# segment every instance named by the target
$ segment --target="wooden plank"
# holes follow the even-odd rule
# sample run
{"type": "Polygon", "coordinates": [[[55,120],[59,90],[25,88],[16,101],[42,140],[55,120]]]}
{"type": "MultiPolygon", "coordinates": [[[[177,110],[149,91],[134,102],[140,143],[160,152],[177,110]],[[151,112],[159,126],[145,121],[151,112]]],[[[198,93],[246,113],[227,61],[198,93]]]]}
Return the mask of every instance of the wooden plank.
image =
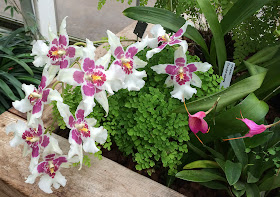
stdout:
{"type": "MultiPolygon", "coordinates": [[[[61,173],[66,177],[67,181],[65,188],[53,189],[54,193],[50,195],[46,194],[39,189],[37,185],[28,184],[24,182],[29,174],[28,168],[30,157],[22,157],[22,147],[18,147],[14,148],[10,147],[9,142],[13,137],[12,134],[6,135],[5,130],[5,126],[21,118],[9,112],[4,112],[0,117],[1,121],[0,128],[0,177],[8,186],[13,188],[28,196],[40,197],[45,196],[56,196],[71,197],[76,196],[89,197],[93,195],[97,197],[102,196],[114,196],[126,197],[130,196],[145,197],[153,196],[154,197],[175,197],[184,196],[148,178],[134,172],[104,157],[101,161],[91,155],[92,165],[90,168],[84,166],[79,172],[77,167],[69,169],[62,169],[61,173]]],[[[69,148],[68,140],[54,134],[53,135],[59,142],[61,148],[65,154],[68,152],[69,148]]],[[[36,181],[34,184],[38,183],[39,177],[36,181]]]]}

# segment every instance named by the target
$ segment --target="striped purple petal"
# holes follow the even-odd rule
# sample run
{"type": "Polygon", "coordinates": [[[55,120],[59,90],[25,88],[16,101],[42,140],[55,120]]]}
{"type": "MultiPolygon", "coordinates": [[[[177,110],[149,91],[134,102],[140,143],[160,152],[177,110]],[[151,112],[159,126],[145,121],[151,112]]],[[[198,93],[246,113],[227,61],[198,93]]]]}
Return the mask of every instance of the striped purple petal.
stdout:
{"type": "Polygon", "coordinates": [[[62,59],[59,63],[60,65],[60,69],[63,69],[68,67],[69,63],[70,62],[66,59],[63,60],[62,59]]]}
{"type": "Polygon", "coordinates": [[[76,115],[75,113],[76,119],[84,120],[84,110],[83,109],[79,109],[78,111],[77,109],[76,115]]]}
{"type": "Polygon", "coordinates": [[[198,69],[197,68],[194,64],[189,64],[190,65],[187,65],[188,70],[189,68],[189,72],[194,72],[198,69]]]}
{"type": "Polygon", "coordinates": [[[43,138],[41,144],[42,147],[45,147],[49,144],[50,140],[48,136],[45,135],[41,138],[43,138]]]}
{"type": "Polygon", "coordinates": [[[128,49],[126,53],[125,54],[126,59],[127,58],[131,58],[131,59],[137,54],[138,50],[136,47],[131,47],[129,48],[128,49]]]}
{"type": "Polygon", "coordinates": [[[75,125],[75,120],[73,116],[71,114],[69,117],[68,124],[71,125],[69,126],[73,128],[75,125]]]}
{"type": "Polygon", "coordinates": [[[66,163],[67,162],[67,158],[65,157],[59,157],[53,160],[53,164],[59,166],[63,163],[66,163]]]}
{"type": "Polygon", "coordinates": [[[174,37],[181,37],[182,36],[184,32],[183,29],[179,29],[173,36],[174,37]]]}
{"type": "Polygon", "coordinates": [[[186,62],[184,58],[182,57],[180,57],[175,60],[175,64],[180,67],[183,67],[184,66],[186,62]]]}
{"type": "Polygon", "coordinates": [[[32,149],[32,157],[38,157],[39,155],[39,147],[37,146],[33,146],[32,149]]]}
{"type": "Polygon", "coordinates": [[[167,43],[166,42],[162,44],[158,47],[157,48],[162,50],[163,49],[166,47],[167,43]]]}
{"type": "Polygon", "coordinates": [[[170,46],[181,43],[183,41],[179,40],[173,40],[168,43],[170,46]]]}
{"type": "MultiPolygon", "coordinates": [[[[49,160],[47,160],[45,161],[40,163],[37,167],[38,174],[39,173],[43,173],[46,168],[48,164],[48,162],[47,161],[49,160]]],[[[52,155],[54,155],[53,153],[52,155]]]]}
{"type": "Polygon", "coordinates": [[[39,92],[40,92],[46,87],[46,83],[47,79],[46,76],[42,76],[41,82],[39,86],[38,87],[39,92]]]}

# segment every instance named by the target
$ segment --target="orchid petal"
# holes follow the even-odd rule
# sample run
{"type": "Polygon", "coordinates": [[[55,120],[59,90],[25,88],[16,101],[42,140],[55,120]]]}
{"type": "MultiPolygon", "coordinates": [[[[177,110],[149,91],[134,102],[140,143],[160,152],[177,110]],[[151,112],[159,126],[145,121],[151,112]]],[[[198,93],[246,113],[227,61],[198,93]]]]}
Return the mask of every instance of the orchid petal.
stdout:
{"type": "Polygon", "coordinates": [[[88,39],[86,39],[86,47],[84,47],[82,51],[83,51],[83,57],[85,58],[87,57],[94,60],[95,55],[95,51],[96,49],[93,44],[93,42],[88,39]]]}
{"type": "Polygon", "coordinates": [[[19,101],[16,101],[12,102],[13,107],[17,110],[23,113],[25,113],[32,110],[33,107],[27,97],[19,101]]]}
{"type": "Polygon", "coordinates": [[[170,87],[174,85],[173,80],[172,81],[171,76],[168,76],[165,81],[166,87],[170,87]]]}
{"type": "Polygon", "coordinates": [[[167,74],[166,71],[166,67],[170,64],[161,64],[157,65],[150,68],[158,74],[167,74]]]}
{"type": "Polygon", "coordinates": [[[50,141],[47,147],[44,149],[43,156],[44,157],[50,154],[55,152],[56,153],[60,154],[61,155],[63,153],[59,146],[57,139],[54,138],[54,137],[47,135],[49,137],[49,141],[50,141]]]}
{"type": "Polygon", "coordinates": [[[120,59],[121,58],[117,58],[122,54],[124,54],[123,50],[121,45],[120,40],[116,35],[111,32],[112,31],[107,30],[108,40],[110,47],[111,52],[116,59],[120,59]],[[115,52],[118,47],[121,47],[121,48],[118,49],[122,49],[122,53],[120,50],[120,53],[115,54],[115,52]]]}
{"type": "Polygon", "coordinates": [[[95,118],[87,118],[85,119],[88,124],[88,125],[92,127],[96,125],[97,121],[95,118]]]}
{"type": "Polygon", "coordinates": [[[105,118],[108,114],[109,110],[109,106],[107,96],[105,91],[101,91],[95,94],[95,98],[100,105],[102,106],[106,113],[105,118]]]}
{"type": "Polygon", "coordinates": [[[105,143],[108,136],[107,130],[105,129],[101,126],[102,127],[97,128],[93,128],[93,133],[92,131],[94,138],[98,143],[103,144],[105,143]]]}
{"type": "Polygon", "coordinates": [[[66,30],[66,23],[67,15],[62,21],[60,27],[59,34],[65,36],[66,38],[66,45],[64,46],[68,45],[69,41],[69,40],[66,30]]]}
{"type": "Polygon", "coordinates": [[[110,51],[106,53],[107,54],[103,56],[97,60],[95,64],[98,66],[101,65],[104,67],[104,70],[107,70],[108,66],[109,62],[110,64],[111,57],[111,53],[110,51]]]}
{"type": "Polygon", "coordinates": [[[135,69],[140,68],[144,68],[147,64],[148,63],[142,60],[136,56],[134,56],[134,62],[135,68],[134,66],[135,69]]]}
{"type": "Polygon", "coordinates": [[[81,85],[82,82],[83,84],[84,78],[84,73],[78,69],[74,68],[70,68],[61,70],[60,71],[57,77],[59,81],[65,82],[66,83],[70,85],[77,86],[81,85]]]}
{"type": "Polygon", "coordinates": [[[164,36],[166,33],[162,26],[158,24],[154,25],[151,29],[150,32],[156,39],[160,36],[164,36]]]}
{"type": "Polygon", "coordinates": [[[138,91],[145,85],[145,81],[141,78],[146,77],[147,77],[147,75],[145,71],[138,71],[134,69],[133,73],[128,75],[127,74],[124,82],[125,83],[124,86],[125,90],[127,87],[128,91],[129,91],[133,90],[138,91]]]}
{"type": "Polygon", "coordinates": [[[57,103],[57,108],[60,114],[63,118],[64,121],[69,129],[73,128],[72,127],[69,123],[69,119],[71,115],[73,117],[69,109],[69,106],[59,101],[57,103]]]}
{"type": "Polygon", "coordinates": [[[58,171],[57,173],[56,171],[56,174],[54,178],[54,182],[59,184],[60,185],[64,187],[65,186],[67,181],[63,175],[58,171]]]}
{"type": "Polygon", "coordinates": [[[83,150],[86,152],[93,153],[93,154],[99,151],[100,150],[96,147],[95,142],[93,138],[87,137],[89,138],[86,138],[82,141],[84,142],[83,145],[83,150]]]}
{"type": "Polygon", "coordinates": [[[125,55],[128,58],[132,58],[140,51],[144,49],[147,45],[147,39],[143,39],[142,42],[137,42],[128,46],[126,50],[125,55]]]}
{"type": "Polygon", "coordinates": [[[125,78],[125,74],[121,67],[117,65],[113,64],[109,67],[109,70],[105,72],[107,79],[108,80],[104,83],[105,89],[110,93],[108,94],[113,94],[113,91],[117,92],[118,90],[123,88],[123,82],[125,78]]]}
{"type": "Polygon", "coordinates": [[[37,168],[37,167],[32,170],[31,175],[30,174],[25,182],[26,183],[34,184],[32,183],[34,183],[36,179],[39,175],[37,168]]]}
{"type": "Polygon", "coordinates": [[[211,64],[207,63],[208,62],[203,63],[199,62],[194,62],[189,64],[194,64],[196,66],[197,70],[197,71],[206,72],[207,71],[212,67],[211,64]]]}
{"type": "Polygon", "coordinates": [[[35,86],[31,84],[30,85],[22,84],[22,90],[24,91],[26,96],[28,96],[35,90],[35,86]]]}
{"type": "Polygon", "coordinates": [[[200,78],[194,73],[192,73],[192,78],[190,82],[192,86],[193,85],[197,87],[201,88],[202,82],[200,78]]]}
{"type": "Polygon", "coordinates": [[[29,168],[30,173],[31,172],[35,169],[37,168],[34,168],[38,165],[39,157],[39,156],[35,157],[31,157],[29,168]]]}
{"type": "Polygon", "coordinates": [[[46,66],[45,68],[48,68],[48,77],[47,84],[50,84],[51,80],[52,82],[54,78],[60,69],[57,65],[49,65],[48,67],[46,66]]]}
{"type": "Polygon", "coordinates": [[[60,94],[57,90],[54,90],[50,89],[50,92],[48,98],[47,104],[51,102],[52,101],[58,101],[63,102],[63,100],[60,94]]]}
{"type": "Polygon", "coordinates": [[[191,25],[189,26],[194,26],[194,24],[192,22],[186,21],[184,25],[173,35],[173,39],[177,39],[181,37],[185,32],[188,26],[191,25]]]}
{"type": "Polygon", "coordinates": [[[155,54],[160,52],[164,49],[167,44],[168,43],[164,43],[158,47],[151,50],[146,53],[146,58],[149,59],[155,54]]]}
{"type": "MultiPolygon", "coordinates": [[[[177,59],[180,58],[179,61],[181,58],[185,59],[183,60],[185,61],[180,61],[181,63],[185,65],[187,61],[186,58],[186,54],[184,53],[186,53],[183,48],[182,46],[178,48],[174,53],[174,63],[177,65],[176,62],[177,61],[178,61],[177,59]]],[[[178,66],[182,66],[183,65],[178,65],[178,66]]]]}
{"type": "Polygon", "coordinates": [[[193,95],[194,94],[197,92],[195,88],[190,87],[190,84],[188,83],[183,84],[185,85],[180,85],[176,83],[174,85],[174,89],[171,93],[171,96],[180,100],[183,102],[184,100],[182,99],[190,99],[193,95]]]}
{"type": "Polygon", "coordinates": [[[38,184],[40,189],[46,193],[53,193],[52,188],[51,190],[51,186],[53,183],[53,179],[49,176],[45,174],[46,175],[43,175],[40,179],[39,183],[38,184]]]}
{"type": "Polygon", "coordinates": [[[48,31],[48,37],[49,39],[48,40],[51,44],[54,39],[58,39],[58,36],[55,34],[53,32],[51,28],[51,26],[49,26],[48,31]]]}
{"type": "Polygon", "coordinates": [[[147,46],[151,48],[155,48],[158,47],[158,39],[156,38],[147,38],[146,43],[147,41],[147,46]]]}

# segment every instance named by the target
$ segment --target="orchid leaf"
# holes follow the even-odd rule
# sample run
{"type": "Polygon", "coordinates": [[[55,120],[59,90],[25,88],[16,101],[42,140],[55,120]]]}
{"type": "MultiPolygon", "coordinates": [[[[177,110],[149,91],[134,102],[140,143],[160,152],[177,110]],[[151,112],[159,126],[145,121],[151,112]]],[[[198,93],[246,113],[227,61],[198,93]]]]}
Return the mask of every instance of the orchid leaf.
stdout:
{"type": "MultiPolygon", "coordinates": [[[[248,157],[246,152],[245,151],[246,147],[245,146],[244,140],[243,139],[240,139],[236,140],[230,140],[229,142],[237,158],[242,164],[243,167],[245,167],[245,166],[248,162],[248,157]]],[[[230,138],[242,137],[241,136],[240,134],[236,134],[236,135],[227,136],[230,138]]]]}
{"type": "Polygon", "coordinates": [[[280,187],[280,176],[273,175],[262,182],[259,187],[260,189],[260,191],[268,191],[274,189],[278,187],[280,187]]]}
{"type": "Polygon", "coordinates": [[[216,162],[209,160],[199,160],[192,162],[184,166],[183,169],[191,169],[206,168],[220,168],[218,164],[216,162]]]}
{"type": "Polygon", "coordinates": [[[227,188],[227,186],[221,182],[219,181],[208,181],[210,182],[205,182],[199,183],[202,185],[211,189],[224,190],[228,189],[227,188]]]}
{"type": "Polygon", "coordinates": [[[221,26],[218,20],[218,15],[217,17],[216,11],[212,5],[209,0],[197,0],[198,3],[202,11],[206,18],[212,32],[215,43],[216,52],[218,61],[219,72],[220,76],[222,74],[222,70],[224,66],[225,61],[227,60],[227,56],[224,38],[224,35],[223,35],[221,26]]]}
{"type": "MultiPolygon", "coordinates": [[[[151,7],[141,7],[137,6],[135,7],[130,7],[124,10],[123,14],[129,18],[140,21],[155,24],[159,24],[165,28],[166,28],[175,32],[179,30],[181,26],[183,26],[186,21],[181,17],[178,16],[172,12],[164,9],[151,7]]],[[[204,54],[206,58],[206,60],[210,62],[210,57],[207,46],[203,38],[199,32],[194,28],[192,26],[188,26],[188,27],[184,35],[185,36],[191,39],[201,46],[204,54]]]]}
{"type": "Polygon", "coordinates": [[[175,175],[177,176],[175,177],[185,180],[195,182],[207,182],[215,180],[226,181],[223,177],[220,176],[215,173],[210,172],[203,169],[201,170],[185,170],[181,171],[175,175]]]}
{"type": "Polygon", "coordinates": [[[249,197],[260,197],[260,192],[258,186],[255,184],[246,184],[246,196],[249,197]]]}

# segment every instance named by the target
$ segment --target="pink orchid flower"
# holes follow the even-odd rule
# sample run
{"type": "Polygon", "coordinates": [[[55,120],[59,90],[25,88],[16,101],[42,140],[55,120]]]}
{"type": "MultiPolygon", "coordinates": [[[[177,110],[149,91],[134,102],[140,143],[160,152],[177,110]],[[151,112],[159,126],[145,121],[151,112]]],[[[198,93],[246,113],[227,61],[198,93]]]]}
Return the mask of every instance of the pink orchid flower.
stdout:
{"type": "Polygon", "coordinates": [[[34,85],[30,85],[22,84],[22,88],[26,95],[25,98],[19,101],[16,101],[12,103],[13,107],[22,113],[31,112],[29,119],[28,124],[29,125],[35,124],[36,119],[40,118],[42,115],[44,104],[48,104],[52,101],[54,100],[58,101],[62,101],[62,98],[57,90],[54,90],[50,88],[47,88],[50,82],[50,77],[49,79],[48,73],[46,69],[44,69],[40,85],[38,86],[38,90],[34,85]]]}
{"type": "Polygon", "coordinates": [[[114,34],[111,31],[107,30],[108,37],[108,41],[110,45],[110,49],[115,59],[111,66],[115,69],[120,68],[121,68],[121,73],[123,76],[123,80],[121,80],[119,85],[119,89],[121,89],[121,87],[130,91],[133,90],[138,91],[144,86],[145,82],[142,78],[147,76],[145,71],[139,71],[135,69],[146,67],[147,63],[141,60],[136,56],[135,56],[137,53],[145,48],[147,44],[147,39],[143,39],[142,42],[137,42],[127,47],[126,51],[125,52],[120,42],[120,39],[114,34]]]}
{"type": "Polygon", "coordinates": [[[263,132],[267,129],[280,123],[280,121],[277,122],[269,125],[265,125],[263,124],[259,125],[257,124],[253,121],[243,117],[242,113],[241,112],[240,110],[241,118],[242,119],[238,118],[235,118],[239,120],[240,120],[245,123],[248,128],[249,128],[249,132],[244,136],[240,137],[227,139],[223,139],[223,141],[226,141],[231,140],[244,138],[249,137],[253,137],[255,135],[259,134],[263,132]]]}
{"type": "Polygon", "coordinates": [[[94,56],[92,55],[95,53],[91,53],[91,58],[87,57],[83,59],[81,65],[82,65],[81,70],[74,68],[65,69],[60,71],[58,75],[58,80],[62,81],[71,85],[77,86],[81,86],[81,90],[83,98],[83,102],[86,107],[85,110],[85,116],[92,112],[93,108],[95,105],[94,99],[96,99],[102,106],[108,115],[109,107],[106,90],[110,95],[114,94],[114,90],[118,90],[117,85],[123,77],[121,68],[117,68],[111,67],[107,70],[111,57],[111,53],[107,53],[107,54],[96,61],[93,60],[94,56]]]}
{"type": "Polygon", "coordinates": [[[77,49],[79,49],[79,47],[75,46],[69,46],[69,39],[68,35],[66,31],[66,16],[62,21],[60,28],[59,36],[53,33],[51,29],[49,27],[49,36],[48,40],[49,44],[48,46],[43,40],[39,40],[35,42],[33,46],[31,55],[35,56],[35,60],[33,62],[34,66],[38,67],[42,67],[45,66],[49,71],[51,76],[55,76],[55,75],[60,69],[64,69],[69,67],[71,58],[74,58],[77,53],[77,49]]]}
{"type": "Polygon", "coordinates": [[[216,107],[220,98],[221,97],[219,97],[212,107],[206,112],[202,111],[200,111],[192,115],[190,114],[184,100],[184,105],[189,117],[189,127],[190,129],[202,144],[204,144],[203,143],[197,135],[197,134],[200,130],[204,134],[209,132],[210,128],[207,123],[204,119],[206,116],[208,114],[216,107]]]}
{"type": "Polygon", "coordinates": [[[38,184],[40,189],[44,191],[46,193],[51,193],[53,192],[51,188],[52,184],[55,189],[59,189],[60,185],[64,187],[65,186],[67,181],[63,175],[59,171],[61,167],[65,167],[62,165],[68,162],[66,157],[62,156],[58,157],[57,158],[55,154],[48,154],[44,159],[44,161],[39,163],[33,170],[31,175],[29,175],[29,176],[25,182],[28,183],[33,184],[38,176],[43,175],[40,179],[39,183],[38,184]]]}
{"type": "Polygon", "coordinates": [[[176,33],[171,36],[169,35],[171,34],[166,34],[166,33],[162,26],[158,24],[153,26],[150,32],[153,34],[154,38],[150,39],[149,39],[148,43],[149,41],[148,45],[153,48],[155,48],[149,51],[148,51],[146,55],[147,59],[150,59],[154,54],[158,53],[164,49],[167,45],[172,46],[177,44],[181,45],[184,51],[185,54],[188,48],[187,42],[179,39],[185,32],[188,25],[192,25],[193,27],[193,24],[187,21],[186,22],[176,33]],[[158,45],[161,41],[162,43],[159,47],[158,45]]]}
{"type": "Polygon", "coordinates": [[[69,143],[71,144],[70,149],[68,155],[68,159],[72,158],[74,155],[78,155],[81,166],[82,166],[83,154],[82,147],[85,152],[94,153],[98,152],[100,150],[95,146],[95,141],[101,144],[105,143],[107,136],[107,130],[102,127],[96,128],[92,127],[96,124],[96,120],[93,118],[85,118],[85,110],[83,109],[83,105],[79,105],[77,109],[75,115],[75,119],[69,110],[69,106],[61,102],[57,102],[57,107],[67,126],[70,130],[69,139],[69,143]]]}
{"type": "Polygon", "coordinates": [[[174,86],[174,90],[171,92],[171,96],[175,98],[180,99],[183,103],[184,99],[189,99],[197,92],[196,89],[191,87],[190,85],[193,85],[200,88],[202,84],[202,82],[200,79],[194,72],[199,71],[204,72],[208,71],[211,67],[212,66],[208,63],[195,62],[187,64],[187,61],[185,53],[183,49],[183,47],[178,47],[180,48],[175,51],[174,58],[174,64],[162,64],[151,67],[152,69],[153,70],[159,74],[167,74],[169,75],[165,82],[167,86],[167,87],[174,86]]]}
{"type": "Polygon", "coordinates": [[[44,151],[47,150],[54,149],[51,151],[54,151],[58,153],[62,153],[61,149],[58,147],[58,143],[55,139],[50,136],[43,133],[44,129],[42,120],[41,119],[36,127],[28,127],[25,122],[21,121],[23,120],[18,120],[18,122],[16,123],[9,124],[6,128],[6,132],[8,135],[11,131],[12,132],[14,133],[14,137],[10,142],[10,146],[14,147],[18,146],[20,144],[24,144],[24,151],[23,155],[25,156],[30,153],[31,153],[31,160],[29,168],[30,171],[34,170],[33,169],[38,163],[40,152],[40,150],[44,149],[44,151]],[[48,145],[51,148],[45,149],[48,145]]]}

